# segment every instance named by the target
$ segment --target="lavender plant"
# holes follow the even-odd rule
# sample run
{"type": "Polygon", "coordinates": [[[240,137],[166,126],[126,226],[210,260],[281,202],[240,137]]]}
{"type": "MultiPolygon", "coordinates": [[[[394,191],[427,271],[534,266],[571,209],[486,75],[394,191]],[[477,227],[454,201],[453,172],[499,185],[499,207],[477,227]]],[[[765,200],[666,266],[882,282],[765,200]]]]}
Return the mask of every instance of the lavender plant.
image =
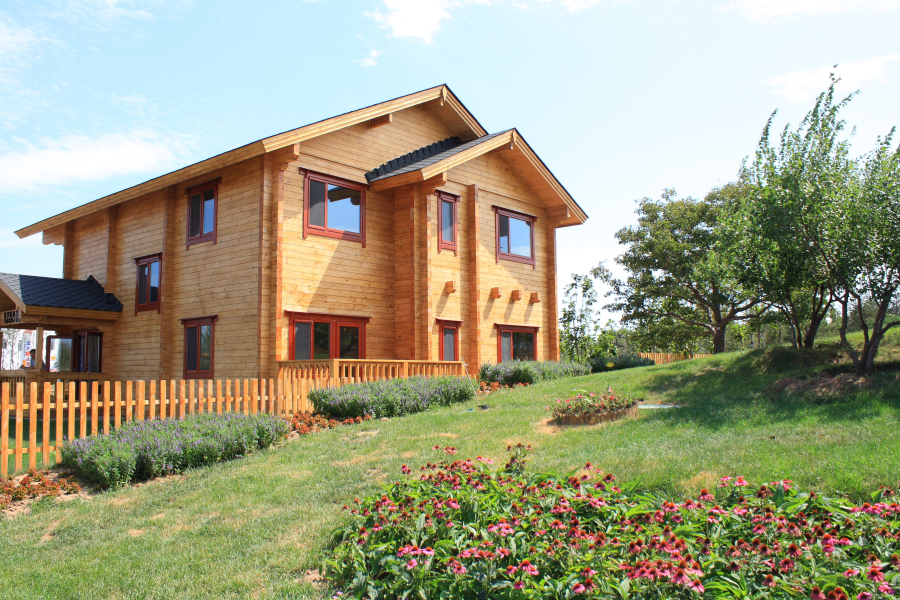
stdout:
{"type": "Polygon", "coordinates": [[[104,487],[119,487],[135,480],[147,479],[196,467],[232,459],[269,446],[286,436],[289,426],[284,420],[269,414],[246,415],[238,413],[227,413],[222,415],[210,414],[191,415],[184,418],[134,422],[126,424],[112,433],[63,442],[60,450],[63,465],[104,487]]]}
{"type": "Polygon", "coordinates": [[[309,392],[309,398],[317,412],[336,418],[351,418],[369,416],[377,418],[402,416],[428,410],[434,406],[445,406],[474,399],[475,395],[474,387],[470,379],[463,377],[442,377],[438,378],[412,377],[407,379],[397,379],[350,385],[339,388],[319,389],[309,392]]]}
{"type": "Polygon", "coordinates": [[[551,361],[520,361],[516,360],[497,364],[485,363],[481,365],[479,376],[480,380],[488,383],[497,382],[503,385],[514,385],[520,383],[534,384],[541,381],[586,375],[591,373],[590,366],[574,363],[551,361]]]}

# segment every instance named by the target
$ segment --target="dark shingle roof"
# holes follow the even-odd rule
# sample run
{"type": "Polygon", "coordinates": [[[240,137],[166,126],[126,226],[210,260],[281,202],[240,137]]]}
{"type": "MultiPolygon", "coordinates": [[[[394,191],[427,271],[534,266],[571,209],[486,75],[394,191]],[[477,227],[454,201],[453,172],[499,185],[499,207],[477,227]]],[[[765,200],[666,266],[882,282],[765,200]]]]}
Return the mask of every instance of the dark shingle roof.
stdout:
{"type": "Polygon", "coordinates": [[[91,275],[84,281],[16,274],[0,273],[0,279],[25,305],[58,308],[122,312],[124,306],[113,294],[105,292],[102,286],[91,275]]]}
{"type": "Polygon", "coordinates": [[[391,160],[366,174],[366,179],[370,183],[377,180],[418,170],[447,158],[510,131],[506,130],[463,143],[456,137],[446,139],[424,147],[402,156],[391,160]]]}

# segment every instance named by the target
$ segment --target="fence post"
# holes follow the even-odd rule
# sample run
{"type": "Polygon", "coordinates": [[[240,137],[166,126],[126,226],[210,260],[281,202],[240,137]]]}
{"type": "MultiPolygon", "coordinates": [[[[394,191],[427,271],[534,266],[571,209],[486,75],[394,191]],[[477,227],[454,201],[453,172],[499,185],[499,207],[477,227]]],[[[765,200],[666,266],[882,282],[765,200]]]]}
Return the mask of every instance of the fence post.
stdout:
{"type": "Polygon", "coordinates": [[[155,418],[156,408],[156,379],[150,381],[150,392],[148,416],[148,420],[152,420],[155,418]]]}
{"type": "Polygon", "coordinates": [[[24,383],[20,382],[16,384],[16,412],[15,435],[15,463],[14,468],[17,472],[22,469],[22,459],[23,449],[22,447],[23,435],[24,397],[25,399],[24,383]]]}
{"type": "Polygon", "coordinates": [[[250,382],[251,386],[250,391],[251,400],[250,413],[255,415],[257,412],[258,394],[259,388],[258,390],[259,380],[257,379],[251,379],[250,382]]]}
{"type": "Polygon", "coordinates": [[[46,469],[49,468],[50,440],[50,431],[51,405],[51,398],[53,394],[53,385],[49,382],[44,382],[42,409],[43,425],[42,431],[43,435],[42,462],[42,468],[46,469]]]}
{"type": "Polygon", "coordinates": [[[55,462],[60,462],[60,446],[63,436],[63,405],[65,392],[64,391],[64,384],[61,380],[57,382],[56,407],[56,434],[54,447],[55,455],[55,462]]]}
{"type": "Polygon", "coordinates": [[[136,413],[135,420],[144,421],[145,409],[145,381],[140,379],[137,383],[136,413]]]}
{"type": "Polygon", "coordinates": [[[75,381],[70,381],[69,384],[68,407],[68,439],[70,441],[75,439],[75,411],[76,389],[75,381]]]}
{"type": "MultiPolygon", "coordinates": [[[[87,382],[81,382],[80,391],[80,404],[79,408],[80,420],[80,437],[83,438],[87,437],[87,403],[88,399],[87,382]]],[[[97,383],[96,381],[92,383],[92,388],[96,390],[97,383]]]]}

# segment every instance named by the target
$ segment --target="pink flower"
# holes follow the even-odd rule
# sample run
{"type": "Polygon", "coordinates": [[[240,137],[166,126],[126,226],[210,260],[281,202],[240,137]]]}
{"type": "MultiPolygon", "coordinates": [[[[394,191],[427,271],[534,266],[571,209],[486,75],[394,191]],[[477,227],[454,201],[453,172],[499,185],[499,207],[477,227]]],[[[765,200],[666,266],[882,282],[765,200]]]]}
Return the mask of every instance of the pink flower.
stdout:
{"type": "Polygon", "coordinates": [[[685,573],[683,569],[678,569],[671,579],[672,583],[683,585],[688,585],[691,581],[685,573]]]}
{"type": "Polygon", "coordinates": [[[583,584],[579,583],[572,587],[572,589],[573,593],[577,594],[581,594],[585,592],[586,590],[585,586],[583,584]]]}
{"type": "Polygon", "coordinates": [[[687,588],[695,590],[698,594],[703,595],[704,593],[704,588],[699,580],[692,580],[687,586],[687,588]]]}
{"type": "Polygon", "coordinates": [[[409,571],[410,570],[414,568],[418,565],[418,563],[416,559],[411,559],[406,563],[406,567],[409,571]]]}
{"type": "Polygon", "coordinates": [[[812,600],[826,600],[826,596],[822,593],[820,587],[816,586],[812,588],[810,598],[812,600]]]}
{"type": "Polygon", "coordinates": [[[877,582],[884,582],[884,577],[881,569],[877,566],[874,565],[869,568],[867,575],[867,578],[872,581],[877,582]]]}
{"type": "Polygon", "coordinates": [[[524,582],[520,581],[518,581],[513,585],[514,589],[519,590],[523,588],[524,586],[524,582]]]}
{"type": "Polygon", "coordinates": [[[858,600],[872,600],[873,596],[870,592],[863,591],[858,594],[857,599],[858,600]]]}
{"type": "Polygon", "coordinates": [[[878,591],[884,594],[893,595],[894,591],[890,586],[885,583],[879,586],[878,591]]]}
{"type": "Polygon", "coordinates": [[[860,571],[855,569],[847,569],[844,573],[843,575],[848,578],[850,578],[860,574],[860,571]]]}
{"type": "Polygon", "coordinates": [[[401,468],[401,472],[404,474],[409,474],[412,472],[410,468],[406,465],[402,465],[401,468]]]}
{"type": "Polygon", "coordinates": [[[737,486],[742,487],[751,485],[741,476],[738,476],[735,481],[734,485],[737,486]]]}

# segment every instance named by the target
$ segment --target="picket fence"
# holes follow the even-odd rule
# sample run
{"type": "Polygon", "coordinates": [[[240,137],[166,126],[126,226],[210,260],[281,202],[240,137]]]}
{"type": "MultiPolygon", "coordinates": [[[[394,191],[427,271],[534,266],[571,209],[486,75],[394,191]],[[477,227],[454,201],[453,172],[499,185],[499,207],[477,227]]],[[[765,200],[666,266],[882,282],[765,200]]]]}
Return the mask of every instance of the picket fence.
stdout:
{"type": "Polygon", "coordinates": [[[175,418],[206,412],[241,412],[245,414],[268,413],[288,418],[298,412],[313,412],[307,393],[313,389],[338,386],[355,381],[346,379],[286,378],[276,379],[148,381],[65,381],[37,383],[3,383],[0,387],[0,475],[7,476],[10,470],[10,457],[14,458],[13,472],[21,471],[26,454],[29,469],[38,467],[38,455],[43,469],[60,460],[58,440],[82,438],[100,433],[108,433],[125,422],[164,418],[175,418]],[[39,425],[41,429],[41,441],[37,440],[39,425]]]}
{"type": "Polygon", "coordinates": [[[692,355],[675,353],[639,353],[639,356],[643,358],[648,358],[654,361],[656,365],[663,364],[667,364],[695,358],[699,358],[712,356],[712,354],[696,354],[692,355]]]}

